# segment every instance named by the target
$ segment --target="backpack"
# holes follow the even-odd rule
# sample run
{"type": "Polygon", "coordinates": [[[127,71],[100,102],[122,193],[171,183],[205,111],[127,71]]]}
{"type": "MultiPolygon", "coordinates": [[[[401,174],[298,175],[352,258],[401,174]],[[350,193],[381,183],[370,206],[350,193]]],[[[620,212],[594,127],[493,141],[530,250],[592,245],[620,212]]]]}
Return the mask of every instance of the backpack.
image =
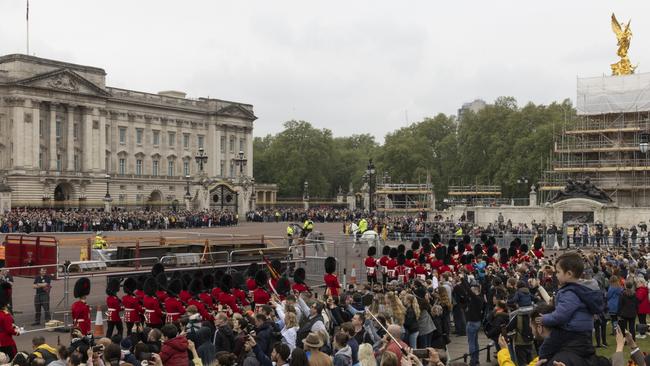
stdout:
{"type": "Polygon", "coordinates": [[[510,320],[507,330],[516,332],[514,343],[517,344],[531,344],[534,340],[534,336],[532,330],[530,326],[530,313],[518,313],[516,317],[515,321],[510,320]]]}

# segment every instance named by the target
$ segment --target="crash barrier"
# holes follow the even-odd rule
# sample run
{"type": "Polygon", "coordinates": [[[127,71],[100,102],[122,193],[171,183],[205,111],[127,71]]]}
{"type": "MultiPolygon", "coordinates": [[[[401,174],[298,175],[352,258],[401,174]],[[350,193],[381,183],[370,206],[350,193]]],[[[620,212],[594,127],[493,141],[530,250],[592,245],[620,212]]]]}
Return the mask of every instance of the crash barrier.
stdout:
{"type": "MultiPolygon", "coordinates": [[[[59,255],[57,238],[50,236],[37,236],[17,234],[7,234],[4,239],[3,243],[5,251],[5,266],[16,268],[10,273],[14,276],[34,276],[39,273],[39,268],[44,267],[51,270],[58,263],[59,255]]],[[[50,271],[49,275],[57,275],[56,271],[50,271]]]]}
{"type": "Polygon", "coordinates": [[[467,364],[472,355],[477,353],[479,358],[480,357],[480,353],[484,351],[486,352],[486,361],[489,365],[492,361],[491,360],[491,349],[493,346],[492,344],[488,344],[488,345],[475,351],[471,353],[465,353],[461,356],[454,359],[448,361],[448,364],[452,364],[454,362],[463,360],[461,361],[467,364]]]}

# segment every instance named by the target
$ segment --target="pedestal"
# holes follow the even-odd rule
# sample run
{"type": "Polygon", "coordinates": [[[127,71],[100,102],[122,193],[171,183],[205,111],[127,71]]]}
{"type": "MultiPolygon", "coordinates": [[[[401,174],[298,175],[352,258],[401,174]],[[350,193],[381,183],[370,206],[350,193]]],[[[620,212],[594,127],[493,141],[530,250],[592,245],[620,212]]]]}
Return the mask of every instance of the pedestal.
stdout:
{"type": "Polygon", "coordinates": [[[303,200],[303,206],[305,210],[308,210],[309,208],[309,201],[307,200],[303,200]]]}
{"type": "Polygon", "coordinates": [[[187,197],[185,197],[184,200],[185,205],[185,209],[189,211],[191,208],[191,199],[187,197]]]}
{"type": "Polygon", "coordinates": [[[106,212],[110,212],[111,210],[111,204],[113,199],[109,197],[106,197],[103,199],[104,203],[104,211],[106,212]]]}

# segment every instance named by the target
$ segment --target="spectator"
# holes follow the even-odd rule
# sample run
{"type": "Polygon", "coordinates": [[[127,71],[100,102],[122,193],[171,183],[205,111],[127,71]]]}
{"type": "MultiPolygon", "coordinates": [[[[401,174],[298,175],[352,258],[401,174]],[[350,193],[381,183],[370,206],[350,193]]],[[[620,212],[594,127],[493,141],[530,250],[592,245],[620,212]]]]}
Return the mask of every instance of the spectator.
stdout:
{"type": "Polygon", "coordinates": [[[305,352],[302,348],[295,348],[291,354],[289,365],[290,366],[311,366],[305,352]]]}
{"type": "Polygon", "coordinates": [[[373,352],[372,345],[368,343],[364,343],[359,346],[359,362],[360,366],[377,366],[377,362],[373,352]]]}
{"type": "Polygon", "coordinates": [[[216,348],[212,342],[212,332],[209,327],[203,326],[198,331],[199,345],[197,349],[197,352],[201,360],[204,365],[210,365],[216,358],[216,348]]]}
{"type": "Polygon", "coordinates": [[[45,338],[42,336],[35,336],[32,340],[32,344],[33,350],[32,354],[34,357],[41,358],[45,361],[45,366],[57,360],[58,359],[57,350],[45,343],[45,338]]]}
{"type": "Polygon", "coordinates": [[[402,331],[400,325],[392,324],[387,327],[388,334],[384,337],[383,341],[384,345],[381,350],[379,354],[391,352],[397,357],[397,364],[400,364],[402,355],[401,349],[405,349],[409,346],[407,344],[400,340],[402,331]]]}
{"type": "Polygon", "coordinates": [[[644,277],[637,277],[636,281],[637,287],[636,292],[636,296],[639,303],[638,310],[638,316],[639,324],[643,324],[640,328],[640,333],[636,338],[642,339],[646,339],[647,323],[647,317],[650,312],[650,299],[648,291],[647,282],[644,277]]]}
{"type": "Polygon", "coordinates": [[[347,344],[349,340],[349,335],[343,331],[339,331],[334,337],[334,350],[335,352],[333,360],[333,366],[350,366],[353,364],[352,357],[352,351],[351,347],[347,344]]]}
{"type": "Polygon", "coordinates": [[[405,319],[404,321],[405,335],[404,340],[408,341],[411,348],[417,348],[417,338],[419,334],[419,329],[418,320],[420,316],[420,308],[418,304],[414,295],[409,294],[404,297],[404,306],[406,309],[405,319]]]}
{"type": "Polygon", "coordinates": [[[320,336],[315,333],[309,333],[303,341],[303,348],[307,356],[309,366],[333,366],[332,359],[326,354],[320,351],[320,348],[323,347],[324,343],[320,336]]]}
{"type": "Polygon", "coordinates": [[[162,363],[166,366],[189,366],[188,354],[187,351],[189,346],[188,341],[184,336],[178,336],[178,328],[173,324],[165,324],[161,329],[163,342],[160,356],[162,363]]]}
{"type": "MultiPolygon", "coordinates": [[[[57,348],[57,356],[58,356],[57,360],[56,360],[49,364],[49,366],[65,366],[67,365],[67,361],[70,356],[70,353],[68,349],[69,348],[64,345],[62,345],[57,348]]],[[[5,363],[0,360],[0,364],[4,364],[5,363]]]]}
{"type": "Polygon", "coordinates": [[[228,352],[232,352],[233,348],[234,335],[232,329],[228,323],[228,319],[226,313],[218,313],[215,318],[214,323],[215,321],[216,330],[214,334],[213,341],[215,352],[219,352],[223,351],[228,352]]]}
{"type": "Polygon", "coordinates": [[[623,291],[620,278],[615,275],[611,275],[609,282],[609,287],[607,293],[607,306],[608,310],[611,320],[613,328],[617,326],[618,322],[619,303],[620,297],[623,291]]]}
{"type": "Polygon", "coordinates": [[[284,327],[281,331],[282,337],[282,342],[288,345],[291,352],[296,348],[296,340],[298,328],[298,324],[296,314],[291,312],[286,312],[284,319],[284,327]]]}
{"type": "Polygon", "coordinates": [[[630,280],[625,283],[625,289],[619,298],[618,317],[618,323],[622,332],[628,331],[632,334],[632,338],[636,340],[635,322],[638,312],[638,301],[634,287],[635,286],[633,281],[630,280]]]}

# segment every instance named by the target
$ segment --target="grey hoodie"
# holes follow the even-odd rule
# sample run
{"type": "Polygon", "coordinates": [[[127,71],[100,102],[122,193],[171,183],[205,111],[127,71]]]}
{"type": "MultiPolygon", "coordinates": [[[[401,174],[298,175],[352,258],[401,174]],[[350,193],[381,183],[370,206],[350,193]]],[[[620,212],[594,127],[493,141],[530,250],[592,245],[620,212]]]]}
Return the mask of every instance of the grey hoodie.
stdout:
{"type": "Polygon", "coordinates": [[[350,346],[346,344],[346,346],[338,350],[334,357],[333,362],[333,366],[351,366],[352,364],[352,351],[350,346]]]}

